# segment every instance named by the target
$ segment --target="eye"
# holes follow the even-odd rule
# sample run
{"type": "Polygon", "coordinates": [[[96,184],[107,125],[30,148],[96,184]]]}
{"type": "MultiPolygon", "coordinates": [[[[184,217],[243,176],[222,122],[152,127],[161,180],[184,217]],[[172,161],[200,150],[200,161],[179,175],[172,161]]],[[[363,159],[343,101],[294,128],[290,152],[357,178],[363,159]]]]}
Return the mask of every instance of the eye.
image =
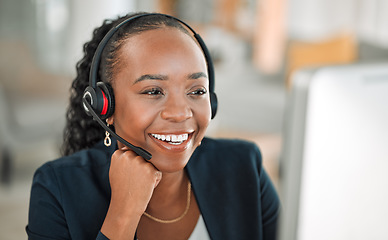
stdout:
{"type": "Polygon", "coordinates": [[[157,88],[150,88],[152,89],[148,89],[142,92],[142,94],[149,95],[163,95],[163,93],[161,89],[157,88]]]}
{"type": "Polygon", "coordinates": [[[197,89],[189,93],[189,95],[203,95],[207,93],[207,90],[204,88],[201,88],[197,89]]]}

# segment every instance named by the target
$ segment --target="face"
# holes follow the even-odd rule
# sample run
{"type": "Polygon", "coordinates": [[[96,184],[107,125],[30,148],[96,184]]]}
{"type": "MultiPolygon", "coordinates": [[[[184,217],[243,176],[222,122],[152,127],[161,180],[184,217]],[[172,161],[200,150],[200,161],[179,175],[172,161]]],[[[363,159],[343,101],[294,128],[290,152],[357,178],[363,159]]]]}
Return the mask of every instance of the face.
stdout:
{"type": "MultiPolygon", "coordinates": [[[[118,134],[134,145],[144,148],[153,155],[151,163],[162,172],[176,172],[184,168],[193,152],[203,138],[211,117],[209,94],[209,84],[205,59],[201,49],[190,36],[174,28],[163,28],[144,32],[128,38],[119,52],[120,61],[112,80],[115,97],[115,113],[109,120],[114,126],[118,134]]],[[[122,147],[121,142],[118,147],[122,147]]]]}

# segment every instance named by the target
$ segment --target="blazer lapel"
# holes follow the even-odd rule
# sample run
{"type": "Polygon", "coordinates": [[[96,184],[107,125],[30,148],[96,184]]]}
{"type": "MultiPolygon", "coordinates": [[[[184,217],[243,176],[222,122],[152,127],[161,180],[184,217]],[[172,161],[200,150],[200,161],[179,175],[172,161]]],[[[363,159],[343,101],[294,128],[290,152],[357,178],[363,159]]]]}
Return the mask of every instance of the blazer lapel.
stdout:
{"type": "Polygon", "coordinates": [[[192,188],[196,198],[199,208],[204,220],[211,239],[261,239],[261,224],[258,223],[261,219],[260,214],[261,210],[258,202],[260,202],[260,195],[258,192],[257,179],[247,184],[247,179],[256,172],[252,169],[246,174],[242,171],[243,167],[239,167],[238,161],[227,161],[228,157],[228,152],[221,152],[211,147],[207,148],[204,143],[195,151],[186,168],[187,172],[192,184],[192,188]],[[225,164],[220,166],[220,162],[225,164]]]}

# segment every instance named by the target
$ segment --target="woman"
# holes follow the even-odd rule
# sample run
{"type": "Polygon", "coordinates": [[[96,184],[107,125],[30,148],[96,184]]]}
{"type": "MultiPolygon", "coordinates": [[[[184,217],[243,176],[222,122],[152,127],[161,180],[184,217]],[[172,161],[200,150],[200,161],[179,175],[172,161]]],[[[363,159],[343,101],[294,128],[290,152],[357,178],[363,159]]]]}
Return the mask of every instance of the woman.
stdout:
{"type": "Polygon", "coordinates": [[[263,169],[259,150],[254,144],[236,140],[216,140],[204,138],[209,122],[215,113],[212,72],[211,62],[201,41],[190,29],[177,19],[163,14],[147,14],[140,13],[104,23],[101,27],[95,30],[93,38],[84,48],[85,55],[77,67],[77,76],[72,85],[71,105],[68,109],[63,158],[45,164],[35,172],[31,193],[29,223],[26,229],[30,239],[226,239],[275,239],[279,205],[278,198],[270,180],[263,169]],[[112,126],[118,135],[132,144],[152,154],[150,160],[135,153],[132,147],[113,139],[109,131],[104,131],[84,110],[91,114],[90,107],[96,108],[93,93],[93,80],[89,83],[94,71],[98,76],[104,101],[99,117],[106,120],[107,127],[112,126]],[[100,55],[97,47],[100,42],[105,42],[100,55]],[[105,34],[112,35],[102,40],[105,34]],[[98,70],[93,70],[96,64],[98,70]]]}

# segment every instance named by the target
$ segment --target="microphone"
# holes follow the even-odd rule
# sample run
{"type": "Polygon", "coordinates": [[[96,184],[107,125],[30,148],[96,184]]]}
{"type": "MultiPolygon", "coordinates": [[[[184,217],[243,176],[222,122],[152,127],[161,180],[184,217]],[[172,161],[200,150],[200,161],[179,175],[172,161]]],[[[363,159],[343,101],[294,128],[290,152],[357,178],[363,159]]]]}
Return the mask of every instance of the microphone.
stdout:
{"type": "Polygon", "coordinates": [[[123,144],[129,148],[133,151],[138,155],[142,157],[146,160],[148,161],[152,158],[152,154],[145,150],[145,149],[135,146],[128,142],[124,139],[118,135],[107,126],[95,112],[91,105],[89,103],[85,98],[83,98],[83,102],[84,106],[90,111],[88,111],[99,124],[108,132],[123,144]]]}

